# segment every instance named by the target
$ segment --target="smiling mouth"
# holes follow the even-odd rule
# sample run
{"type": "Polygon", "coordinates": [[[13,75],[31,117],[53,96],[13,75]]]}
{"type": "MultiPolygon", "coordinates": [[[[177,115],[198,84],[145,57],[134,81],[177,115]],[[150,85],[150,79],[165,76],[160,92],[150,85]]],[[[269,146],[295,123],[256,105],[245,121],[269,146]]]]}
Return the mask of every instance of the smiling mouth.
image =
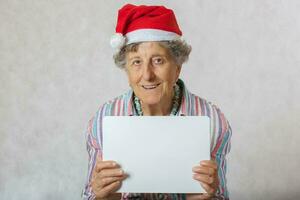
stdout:
{"type": "Polygon", "coordinates": [[[157,83],[159,84],[146,85],[142,85],[142,86],[144,89],[149,90],[157,88],[161,83],[157,83]]]}

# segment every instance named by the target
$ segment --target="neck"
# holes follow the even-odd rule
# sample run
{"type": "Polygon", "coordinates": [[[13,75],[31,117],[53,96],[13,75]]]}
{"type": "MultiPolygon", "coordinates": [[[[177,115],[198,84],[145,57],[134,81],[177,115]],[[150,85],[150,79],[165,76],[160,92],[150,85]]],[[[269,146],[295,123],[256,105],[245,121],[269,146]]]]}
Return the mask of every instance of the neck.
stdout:
{"type": "Polygon", "coordinates": [[[173,100],[174,92],[172,92],[172,95],[171,95],[160,102],[160,103],[152,105],[144,104],[145,103],[141,102],[141,105],[144,117],[145,116],[165,116],[170,114],[173,104],[173,100]]]}

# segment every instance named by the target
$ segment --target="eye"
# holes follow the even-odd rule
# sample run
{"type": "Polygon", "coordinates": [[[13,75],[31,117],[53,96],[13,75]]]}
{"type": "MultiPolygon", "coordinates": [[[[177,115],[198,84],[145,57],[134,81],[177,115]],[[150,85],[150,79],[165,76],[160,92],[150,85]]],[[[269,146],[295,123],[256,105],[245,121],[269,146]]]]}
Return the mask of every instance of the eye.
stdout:
{"type": "Polygon", "coordinates": [[[142,60],[137,58],[136,59],[132,59],[129,64],[129,66],[136,67],[140,66],[142,64],[142,60]]]}
{"type": "Polygon", "coordinates": [[[156,65],[160,65],[164,63],[164,62],[163,58],[159,57],[155,57],[154,59],[153,57],[153,64],[156,65]]]}
{"type": "Polygon", "coordinates": [[[136,59],[132,61],[131,64],[133,66],[139,66],[141,64],[141,60],[137,59],[136,59]]]}

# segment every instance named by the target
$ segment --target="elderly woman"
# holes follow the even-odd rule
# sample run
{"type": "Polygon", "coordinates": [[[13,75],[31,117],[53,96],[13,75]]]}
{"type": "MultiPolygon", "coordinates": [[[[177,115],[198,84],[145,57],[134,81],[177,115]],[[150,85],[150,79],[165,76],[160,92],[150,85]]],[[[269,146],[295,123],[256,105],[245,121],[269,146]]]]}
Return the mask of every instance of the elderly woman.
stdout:
{"type": "Polygon", "coordinates": [[[182,33],[177,23],[173,11],[162,6],[138,6],[127,4],[119,10],[116,32],[110,43],[116,50],[114,57],[116,65],[124,70],[128,77],[128,81],[131,88],[128,92],[102,105],[94,117],[90,120],[87,132],[87,147],[89,155],[89,166],[87,182],[83,194],[84,199],[191,199],[229,199],[226,184],[226,155],[230,149],[231,128],[221,111],[214,105],[188,91],[183,81],[179,79],[182,64],[187,60],[191,49],[181,38],[182,33]],[[109,115],[120,116],[131,116],[156,115],[165,116],[169,115],[176,116],[208,116],[211,120],[211,160],[203,160],[196,166],[191,166],[191,178],[200,183],[207,193],[191,194],[137,194],[127,193],[120,194],[115,192],[120,188],[122,181],[126,179],[126,175],[116,161],[102,161],[102,118],[109,115]]]}

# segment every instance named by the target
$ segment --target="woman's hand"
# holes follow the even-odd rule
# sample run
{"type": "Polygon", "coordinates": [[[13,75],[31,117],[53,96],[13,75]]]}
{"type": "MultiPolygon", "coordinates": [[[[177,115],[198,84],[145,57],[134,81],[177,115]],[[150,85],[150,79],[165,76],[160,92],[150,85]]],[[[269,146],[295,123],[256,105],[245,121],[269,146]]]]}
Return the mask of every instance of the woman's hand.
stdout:
{"type": "Polygon", "coordinates": [[[126,174],[124,172],[120,167],[115,161],[105,161],[97,160],[97,162],[92,175],[91,186],[92,190],[96,196],[96,199],[101,199],[108,198],[112,197],[115,192],[120,188],[122,181],[126,178],[126,174]]]}
{"type": "Polygon", "coordinates": [[[198,181],[199,181],[201,185],[205,190],[208,193],[202,194],[187,194],[187,200],[209,199],[214,196],[218,188],[219,183],[217,169],[217,163],[214,161],[210,160],[200,161],[200,165],[193,167],[193,171],[194,173],[193,178],[198,181]]]}

